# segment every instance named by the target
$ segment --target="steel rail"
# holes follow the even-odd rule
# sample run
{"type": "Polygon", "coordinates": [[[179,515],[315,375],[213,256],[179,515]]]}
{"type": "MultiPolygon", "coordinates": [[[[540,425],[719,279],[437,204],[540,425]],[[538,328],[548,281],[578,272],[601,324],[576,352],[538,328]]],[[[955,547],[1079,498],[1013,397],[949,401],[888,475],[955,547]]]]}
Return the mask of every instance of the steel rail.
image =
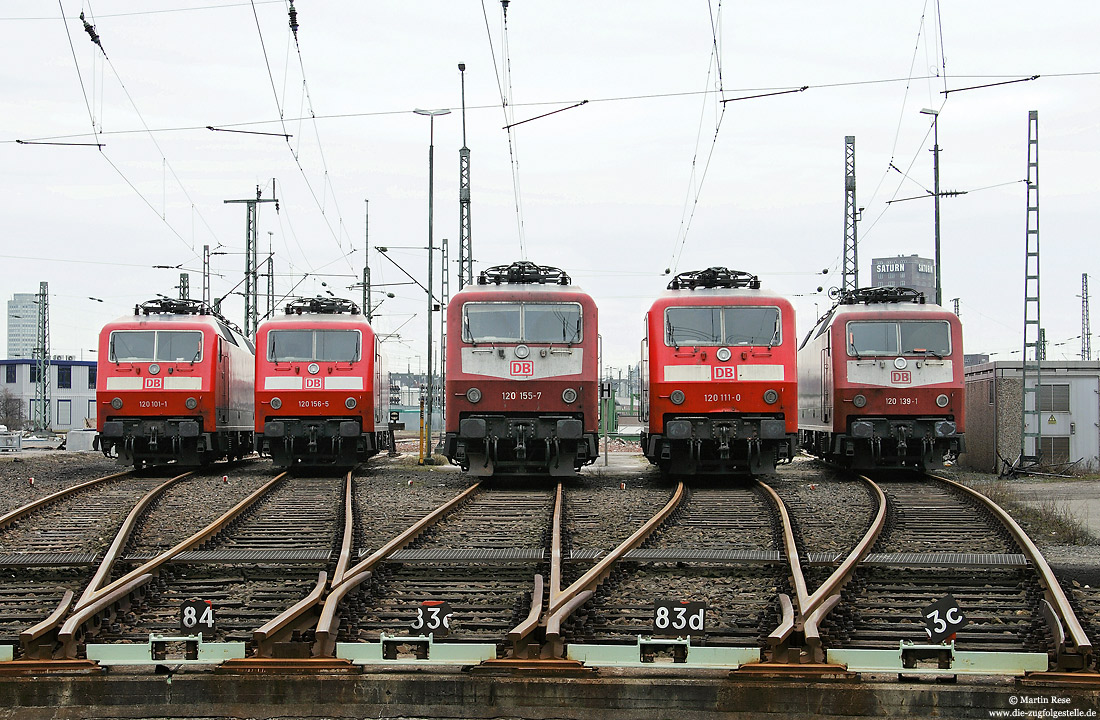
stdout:
{"type": "MultiPolygon", "coordinates": [[[[1091,665],[1092,645],[1050,566],[1030,537],[1008,513],[990,498],[962,484],[943,477],[929,474],[933,478],[960,490],[977,500],[990,510],[1008,530],[1038,573],[1040,581],[1050,598],[1054,614],[1068,633],[1068,638],[1072,643],[1083,664],[1082,668],[1091,665]]],[[[1063,661],[1063,646],[1058,649],[1059,666],[1063,661]]],[[[1053,627],[1052,632],[1056,638],[1059,632],[1053,627]]]]}
{"type": "Polygon", "coordinates": [[[613,567],[626,553],[642,544],[657,527],[665,521],[682,502],[686,493],[684,481],[680,481],[668,503],[640,528],[556,597],[551,603],[546,614],[546,638],[556,653],[561,650],[560,625],[583,602],[573,603],[574,599],[582,593],[595,590],[610,573],[613,567]]]}
{"type": "Polygon", "coordinates": [[[335,641],[339,620],[337,612],[340,603],[347,594],[371,577],[374,568],[395,552],[416,539],[425,530],[481,489],[481,482],[477,482],[452,499],[412,525],[370,556],[346,571],[340,582],[333,585],[324,601],[316,627],[313,657],[331,656],[335,650],[335,641]]]}
{"type": "Polygon", "coordinates": [[[71,591],[67,591],[56,609],[44,620],[20,633],[20,642],[26,653],[30,650],[29,643],[39,642],[41,638],[57,630],[71,608],[80,607],[89,600],[109,576],[126,545],[138,521],[152,503],[162,495],[170,486],[194,473],[189,471],[168,480],[147,493],[132,509],[122,524],[93,577],[84,590],[80,598],[74,604],[71,591]]]}
{"type": "Polygon", "coordinates": [[[107,551],[95,574],[76,603],[77,607],[85,604],[100,587],[109,576],[117,561],[121,556],[139,519],[144,515],[152,503],[162,496],[165,491],[174,484],[187,477],[193,475],[195,471],[188,471],[170,479],[155,488],[145,495],[132,509],[118,531],[111,546],[107,551]]]}
{"type": "Polygon", "coordinates": [[[59,491],[34,501],[0,516],[0,530],[6,529],[10,525],[42,507],[98,484],[133,474],[133,469],[87,481],[59,491]]]}
{"type": "Polygon", "coordinates": [[[803,632],[815,662],[819,662],[824,659],[819,630],[819,624],[840,601],[839,591],[854,576],[859,564],[872,549],[884,527],[887,508],[886,496],[879,486],[866,476],[857,476],[873,489],[878,505],[876,516],[862,538],[843,561],[809,598],[803,616],[803,632]]]}
{"type": "Polygon", "coordinates": [[[135,582],[139,586],[151,580],[154,572],[176,556],[205,542],[218,534],[242,513],[286,478],[289,473],[283,472],[259,488],[205,528],[97,591],[85,603],[76,605],[74,614],[66,620],[58,634],[58,638],[65,648],[67,658],[75,657],[75,637],[86,620],[113,603],[117,598],[116,590],[124,586],[128,587],[135,582]]]}
{"type": "MultiPolygon", "coordinates": [[[[37,624],[21,632],[19,636],[20,644],[24,651],[24,656],[32,655],[30,645],[55,629],[62,621],[73,605],[75,594],[71,589],[66,589],[62,599],[57,608],[48,617],[37,624]]],[[[48,650],[52,650],[52,641],[48,650]]],[[[38,656],[40,651],[33,654],[38,656]]],[[[41,644],[37,643],[40,649],[41,644]]]]}
{"type": "MultiPolygon", "coordinates": [[[[314,626],[318,618],[316,607],[323,599],[325,590],[328,586],[327,573],[321,573],[322,579],[311,593],[267,622],[252,633],[257,657],[271,657],[276,637],[285,637],[288,630],[298,630],[314,626]]],[[[332,586],[339,585],[345,576],[352,557],[354,538],[354,512],[352,488],[352,481],[355,470],[351,469],[345,477],[343,536],[338,561],[332,577],[332,586]]]]}
{"type": "Polygon", "coordinates": [[[807,613],[806,609],[809,603],[809,595],[803,573],[789,514],[782,500],[775,490],[760,480],[756,480],[757,484],[767,493],[779,512],[782,523],[784,548],[791,573],[791,579],[796,595],[794,601],[799,615],[804,617],[807,613]]]}
{"type": "Polygon", "coordinates": [[[311,625],[307,613],[319,602],[327,586],[327,575],[326,571],[321,571],[314,589],[293,606],[268,622],[253,632],[253,642],[256,657],[273,657],[276,638],[284,635],[287,629],[302,629],[311,625]]]}
{"type": "Polygon", "coordinates": [[[341,581],[351,561],[354,539],[354,520],[352,487],[355,469],[351,469],[347,474],[344,500],[345,512],[342,542],[337,564],[333,572],[332,583],[337,584],[341,581]]]}
{"type": "MultiPolygon", "coordinates": [[[[561,540],[563,509],[563,484],[559,482],[556,489],[552,523],[551,558],[549,594],[549,602],[552,604],[560,593],[562,559],[561,540]]],[[[529,644],[528,638],[538,628],[542,610],[542,602],[544,595],[543,576],[536,574],[529,615],[507,635],[508,640],[513,643],[513,656],[518,657],[525,651],[529,644]]]]}
{"type": "Polygon", "coordinates": [[[61,644],[61,659],[75,659],[77,638],[76,632],[86,624],[95,620],[102,620],[104,614],[110,615],[108,610],[153,579],[152,573],[147,573],[134,577],[122,584],[112,584],[97,601],[76,610],[69,618],[58,635],[58,639],[61,644]],[[72,627],[72,631],[66,632],[66,628],[72,627]]]}

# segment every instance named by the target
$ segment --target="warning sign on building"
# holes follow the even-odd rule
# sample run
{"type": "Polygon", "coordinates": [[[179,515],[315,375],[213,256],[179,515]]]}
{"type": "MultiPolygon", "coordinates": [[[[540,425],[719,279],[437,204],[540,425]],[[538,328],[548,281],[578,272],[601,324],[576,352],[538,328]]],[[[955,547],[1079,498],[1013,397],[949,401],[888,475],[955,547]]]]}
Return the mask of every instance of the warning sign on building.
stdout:
{"type": "Polygon", "coordinates": [[[1057,424],[1057,420],[1055,416],[1051,415],[1048,419],[1047,423],[1053,425],[1057,424]]]}

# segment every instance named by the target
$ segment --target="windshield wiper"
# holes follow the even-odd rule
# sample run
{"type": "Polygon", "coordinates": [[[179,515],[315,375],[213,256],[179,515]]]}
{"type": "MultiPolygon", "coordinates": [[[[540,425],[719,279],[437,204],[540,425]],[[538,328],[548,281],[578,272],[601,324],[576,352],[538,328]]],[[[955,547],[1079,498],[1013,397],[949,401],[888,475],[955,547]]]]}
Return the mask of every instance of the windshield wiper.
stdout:
{"type": "Polygon", "coordinates": [[[863,360],[857,348],[855,343],[854,334],[849,335],[849,347],[855,354],[857,360],[863,360]]]}
{"type": "Polygon", "coordinates": [[[935,351],[931,349],[921,348],[916,348],[906,351],[905,355],[906,354],[915,354],[919,353],[924,354],[926,358],[930,355],[942,360],[943,356],[935,351]]]}

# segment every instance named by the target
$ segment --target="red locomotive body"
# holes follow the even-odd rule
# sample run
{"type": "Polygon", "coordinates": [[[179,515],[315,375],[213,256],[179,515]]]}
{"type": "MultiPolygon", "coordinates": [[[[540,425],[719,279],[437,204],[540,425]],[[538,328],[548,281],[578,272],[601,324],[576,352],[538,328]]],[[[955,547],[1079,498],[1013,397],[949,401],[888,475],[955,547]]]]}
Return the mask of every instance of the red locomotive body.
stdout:
{"type": "Polygon", "coordinates": [[[388,429],[389,381],[377,337],[355,303],[340,299],[315,298],[293,301],[286,306],[284,315],[262,322],[257,331],[256,380],[256,450],[263,455],[269,455],[277,466],[354,466],[391,445],[388,429]]]}
{"type": "Polygon", "coordinates": [[[775,294],[760,291],[759,279],[747,273],[719,267],[677,275],[646,315],[646,334],[642,344],[642,420],[648,424],[640,439],[644,455],[666,474],[721,473],[744,469],[752,473],[773,473],[777,463],[793,459],[797,429],[796,338],[794,311],[789,301],[775,294]]]}
{"type": "Polygon", "coordinates": [[[106,456],[113,454],[139,468],[148,463],[174,461],[183,465],[198,465],[225,458],[240,458],[252,452],[253,404],[253,346],[237,329],[196,301],[161,298],[136,307],[134,317],[124,317],[106,325],[100,333],[97,390],[99,445],[106,456]]]}
{"type": "Polygon", "coordinates": [[[956,315],[934,304],[925,304],[923,294],[907,288],[866,288],[842,295],[837,304],[814,326],[799,350],[800,436],[802,448],[827,460],[856,469],[893,468],[929,469],[942,466],[946,455],[953,457],[964,450],[965,408],[963,371],[964,367],[961,323],[956,315]]]}
{"type": "Polygon", "coordinates": [[[591,297],[579,289],[561,269],[521,262],[490,268],[480,274],[478,284],[455,295],[448,308],[447,376],[445,384],[447,403],[445,453],[451,461],[478,477],[501,473],[547,473],[567,477],[597,458],[598,346],[597,309],[591,297]]]}

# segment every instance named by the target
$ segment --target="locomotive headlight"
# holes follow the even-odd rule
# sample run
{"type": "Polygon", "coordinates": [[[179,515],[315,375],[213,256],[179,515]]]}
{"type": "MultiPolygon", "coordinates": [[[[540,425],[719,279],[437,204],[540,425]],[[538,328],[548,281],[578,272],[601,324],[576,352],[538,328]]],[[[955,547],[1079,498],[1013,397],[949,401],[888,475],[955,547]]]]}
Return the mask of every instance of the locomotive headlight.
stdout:
{"type": "Polygon", "coordinates": [[[521,344],[514,347],[514,353],[517,358],[522,359],[527,358],[530,354],[530,349],[527,345],[521,344]]]}
{"type": "Polygon", "coordinates": [[[317,363],[310,363],[307,367],[307,372],[312,375],[318,374],[320,368],[317,363]]]}
{"type": "Polygon", "coordinates": [[[768,389],[763,393],[763,398],[766,403],[770,405],[774,404],[778,401],[779,397],[778,393],[773,389],[768,389]]]}
{"type": "Polygon", "coordinates": [[[110,404],[112,408],[116,410],[120,410],[123,406],[123,402],[121,398],[116,397],[111,400],[110,404]]]}
{"type": "Polygon", "coordinates": [[[562,393],[562,399],[566,404],[570,404],[575,403],[578,397],[578,394],[576,390],[572,388],[566,388],[562,393]]]}
{"type": "Polygon", "coordinates": [[[473,404],[479,403],[482,398],[482,393],[479,389],[475,387],[470,387],[467,391],[465,395],[467,400],[473,404]]]}
{"type": "Polygon", "coordinates": [[[725,362],[730,359],[732,354],[729,348],[725,347],[720,347],[715,353],[716,358],[721,362],[725,362]]]}
{"type": "Polygon", "coordinates": [[[155,363],[149,365],[148,369],[149,375],[157,375],[160,371],[160,366],[155,363]]]}
{"type": "Polygon", "coordinates": [[[686,397],[683,391],[678,389],[673,391],[670,395],[670,399],[673,404],[680,405],[685,402],[686,397]]]}
{"type": "Polygon", "coordinates": [[[277,397],[272,397],[270,403],[271,407],[276,410],[280,409],[282,405],[281,399],[277,397]]]}
{"type": "Polygon", "coordinates": [[[867,402],[867,398],[861,394],[857,394],[853,399],[853,405],[858,408],[862,408],[866,406],[867,402]]]}
{"type": "Polygon", "coordinates": [[[193,397],[188,397],[185,401],[185,405],[188,410],[194,410],[197,406],[197,399],[193,397]]]}
{"type": "Polygon", "coordinates": [[[348,410],[353,409],[358,405],[356,399],[352,397],[348,397],[345,401],[345,406],[348,410]]]}
{"type": "Polygon", "coordinates": [[[899,370],[902,370],[906,368],[908,364],[906,358],[898,356],[893,362],[894,367],[899,370]]]}
{"type": "Polygon", "coordinates": [[[949,404],[949,400],[948,396],[944,394],[939,394],[936,399],[936,403],[938,407],[943,408],[949,404]]]}

